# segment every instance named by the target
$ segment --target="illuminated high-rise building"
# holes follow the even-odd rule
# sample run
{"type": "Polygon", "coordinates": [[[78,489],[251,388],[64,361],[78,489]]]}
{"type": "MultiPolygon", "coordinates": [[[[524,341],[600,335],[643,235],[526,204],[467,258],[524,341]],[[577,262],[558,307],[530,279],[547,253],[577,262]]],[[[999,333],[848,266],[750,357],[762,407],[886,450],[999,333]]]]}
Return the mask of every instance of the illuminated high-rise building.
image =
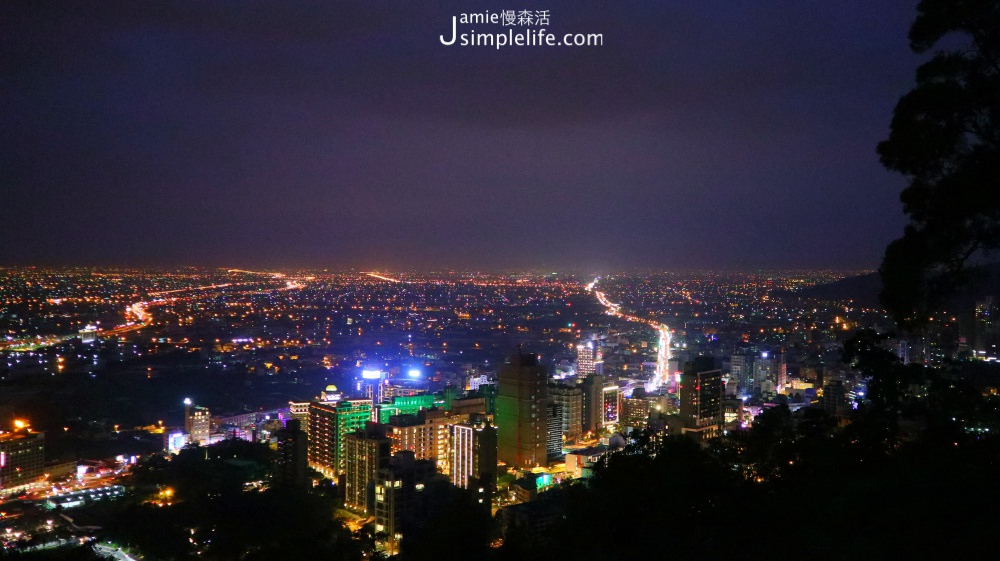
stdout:
{"type": "Polygon", "coordinates": [[[755,390],[761,394],[770,395],[783,392],[787,379],[787,368],[784,353],[762,350],[754,359],[754,378],[755,390]]]}
{"type": "Polygon", "coordinates": [[[44,474],[44,433],[32,431],[26,427],[12,432],[0,432],[0,490],[4,493],[11,492],[29,485],[34,482],[44,474]]]}
{"type": "Polygon", "coordinates": [[[736,381],[737,389],[737,393],[744,395],[754,395],[754,381],[753,356],[745,352],[736,352],[730,356],[730,380],[736,381]]]}
{"type": "Polygon", "coordinates": [[[347,434],[363,428],[371,417],[372,404],[370,400],[342,400],[330,402],[311,402],[309,409],[309,442],[308,455],[309,465],[329,478],[338,475],[346,471],[344,442],[347,434]]]}
{"type": "Polygon", "coordinates": [[[190,399],[185,399],[185,431],[189,436],[189,442],[198,445],[208,445],[210,442],[211,426],[211,415],[208,408],[199,406],[193,404],[190,399]]]}
{"type": "Polygon", "coordinates": [[[605,376],[598,374],[594,374],[584,379],[582,386],[583,395],[582,402],[582,415],[583,425],[582,430],[585,432],[595,432],[600,430],[603,426],[603,395],[602,391],[605,386],[605,376]]]}
{"type": "Polygon", "coordinates": [[[583,407],[584,395],[582,387],[577,385],[549,384],[549,394],[553,402],[561,406],[563,411],[562,420],[562,432],[567,443],[576,443],[582,435],[583,419],[583,407]]]}
{"type": "Polygon", "coordinates": [[[308,437],[308,424],[309,403],[308,401],[302,402],[297,402],[289,401],[289,412],[291,419],[299,421],[299,427],[308,437]]]}
{"type": "Polygon", "coordinates": [[[416,459],[434,461],[439,469],[447,472],[448,450],[448,428],[450,424],[467,421],[469,416],[450,416],[441,408],[422,409],[415,414],[394,415],[390,417],[390,421],[387,427],[387,435],[391,442],[393,454],[406,450],[414,453],[416,459]]]}
{"type": "Polygon", "coordinates": [[[620,417],[620,405],[621,393],[619,387],[615,384],[609,384],[604,386],[601,391],[601,405],[602,425],[613,425],[618,424],[620,417]]]}
{"type": "Polygon", "coordinates": [[[702,441],[719,435],[724,425],[722,371],[714,367],[714,360],[710,357],[697,357],[694,361],[687,363],[684,368],[679,389],[680,405],[680,412],[684,425],[681,433],[690,434],[702,441]]]}
{"type": "Polygon", "coordinates": [[[975,303],[974,316],[974,326],[973,349],[976,357],[982,360],[1000,358],[1000,302],[992,297],[988,297],[975,303]]]}
{"type": "Polygon", "coordinates": [[[621,414],[620,423],[622,426],[639,429],[646,428],[651,409],[651,403],[650,399],[646,397],[645,392],[642,388],[637,388],[631,397],[621,399],[621,414]]]}
{"type": "Polygon", "coordinates": [[[545,408],[547,424],[546,425],[546,458],[547,462],[557,462],[562,456],[563,432],[563,409],[561,405],[554,403],[548,403],[545,408]]]}
{"type": "Polygon", "coordinates": [[[309,465],[327,477],[335,477],[339,471],[336,464],[336,452],[337,440],[335,436],[336,432],[336,402],[312,402],[309,406],[309,434],[307,456],[309,465]]]}
{"type": "Polygon", "coordinates": [[[373,492],[378,470],[387,467],[391,454],[391,442],[386,434],[386,426],[369,422],[365,428],[345,435],[345,469],[344,486],[345,508],[359,514],[369,515],[374,513],[375,498],[373,492]]]}
{"type": "Polygon", "coordinates": [[[358,383],[357,388],[361,396],[372,401],[373,404],[380,404],[385,398],[384,392],[387,382],[387,373],[381,370],[367,369],[362,371],[361,375],[361,379],[358,383]]]}
{"type": "Polygon", "coordinates": [[[595,374],[597,364],[602,362],[602,353],[598,344],[593,340],[588,340],[577,345],[577,374],[580,376],[587,376],[595,374]]]}
{"type": "Polygon", "coordinates": [[[478,416],[468,422],[451,425],[450,466],[450,480],[456,487],[469,488],[472,482],[488,488],[490,495],[496,482],[497,470],[497,429],[483,416],[478,416]]]}
{"type": "Polygon", "coordinates": [[[787,370],[786,359],[783,353],[752,346],[738,349],[730,357],[730,371],[728,377],[731,383],[735,383],[737,387],[730,391],[730,395],[762,396],[768,397],[783,391],[787,381],[787,370]]]}
{"type": "Polygon", "coordinates": [[[547,376],[545,368],[538,363],[537,356],[518,352],[501,367],[498,374],[499,387],[496,402],[496,421],[498,432],[498,459],[509,465],[527,468],[546,465],[547,421],[545,408],[548,403],[547,376]]]}

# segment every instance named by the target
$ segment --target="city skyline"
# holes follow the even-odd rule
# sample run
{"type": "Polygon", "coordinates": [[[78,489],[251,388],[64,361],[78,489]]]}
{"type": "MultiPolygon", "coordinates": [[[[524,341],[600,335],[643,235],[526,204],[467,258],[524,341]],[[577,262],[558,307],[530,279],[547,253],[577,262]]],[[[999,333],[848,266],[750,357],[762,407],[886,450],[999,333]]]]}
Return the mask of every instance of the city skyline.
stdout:
{"type": "Polygon", "coordinates": [[[102,559],[489,561],[764,557],[790,544],[784,532],[748,537],[746,529],[794,527],[795,552],[815,558],[983,558],[1000,489],[994,474],[1000,451],[1000,202],[994,190],[1000,173],[1000,0],[920,0],[735,3],[729,1],[493,4],[466,0],[379,2],[173,0],[169,2],[10,0],[0,8],[0,309],[0,557],[102,559]]]}
{"type": "MultiPolygon", "coordinates": [[[[816,292],[838,276],[830,271],[793,274],[619,274],[590,280],[563,275],[367,273],[263,274],[242,270],[50,270],[28,267],[4,269],[0,293],[0,456],[6,456],[0,499],[9,514],[3,549],[58,548],[90,559],[118,546],[131,557],[227,559],[265,546],[299,559],[324,556],[292,551],[322,548],[368,559],[399,553],[402,559],[440,559],[441,530],[467,536],[454,558],[525,559],[522,547],[564,560],[600,546],[609,513],[628,500],[624,525],[678,532],[667,516],[692,511],[698,524],[762,505],[762,494],[782,493],[781,505],[803,496],[851,497],[849,514],[889,505],[910,494],[892,488],[901,472],[942,487],[932,495],[951,501],[952,478],[981,491],[989,473],[990,446],[996,430],[997,299],[990,295],[932,318],[925,335],[895,332],[886,311],[846,294],[816,292]],[[861,350],[914,380],[899,392],[913,410],[950,429],[941,437],[901,421],[895,441],[867,427],[888,395],[881,377],[851,355],[861,350]],[[948,409],[931,408],[963,379],[933,377],[958,367],[983,374],[952,394],[948,409]],[[934,446],[955,477],[913,457],[916,446],[934,446]],[[887,499],[873,497],[858,477],[871,477],[873,464],[883,470],[887,499]],[[650,499],[663,505],[679,498],[695,507],[643,512],[650,499]],[[293,524],[277,525],[276,504],[299,511],[293,524]],[[303,523],[347,533],[331,543],[303,523]],[[247,512],[267,512],[259,530],[247,531],[247,512]],[[72,520],[50,516],[59,507],[72,512],[72,520]],[[444,511],[458,523],[438,523],[444,511]],[[519,546],[518,528],[530,530],[519,546]]],[[[843,513],[834,511],[802,545],[818,552],[843,513]]],[[[663,550],[662,539],[615,541],[610,552],[629,547],[647,557],[663,550]]],[[[838,550],[857,551],[858,524],[848,523],[836,537],[838,550]]],[[[772,544],[712,542],[732,552],[772,550],[772,544]]],[[[778,523],[788,509],[759,508],[778,523]]],[[[675,550],[704,552],[673,539],[675,550]]],[[[885,540],[877,529],[861,538],[885,540]]]]}
{"type": "Polygon", "coordinates": [[[616,3],[612,12],[555,0],[545,6],[553,33],[601,33],[604,43],[586,48],[443,46],[453,15],[521,7],[444,2],[434,5],[289,3],[173,4],[142,8],[114,2],[83,6],[12,2],[2,7],[0,45],[10,56],[0,123],[5,210],[0,265],[209,266],[383,270],[497,269],[654,270],[794,268],[872,269],[905,223],[898,197],[905,181],[880,167],[874,146],[887,136],[893,105],[912,85],[917,58],[905,40],[916,2],[801,5],[792,1],[745,8],[719,2],[687,6],[640,2],[616,3]]]}

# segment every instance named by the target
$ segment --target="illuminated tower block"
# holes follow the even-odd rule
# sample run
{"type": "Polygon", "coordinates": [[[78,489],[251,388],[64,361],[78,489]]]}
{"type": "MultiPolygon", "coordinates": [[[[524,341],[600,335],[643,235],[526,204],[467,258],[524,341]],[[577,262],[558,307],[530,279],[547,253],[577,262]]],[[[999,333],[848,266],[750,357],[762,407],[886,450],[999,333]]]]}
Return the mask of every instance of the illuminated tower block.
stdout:
{"type": "Polygon", "coordinates": [[[679,390],[681,416],[684,422],[682,433],[691,434],[701,441],[720,435],[723,425],[723,387],[721,370],[714,368],[714,360],[708,357],[698,357],[696,360],[685,365],[679,390]]]}
{"type": "Polygon", "coordinates": [[[468,415],[460,416],[446,416],[446,412],[440,408],[422,409],[415,414],[408,414],[391,416],[388,428],[388,436],[392,442],[392,454],[408,449],[413,452],[417,460],[427,460],[434,461],[440,470],[446,471],[448,462],[447,454],[448,446],[448,426],[453,423],[468,421],[468,415]]]}
{"type": "Polygon", "coordinates": [[[451,426],[451,483],[458,487],[468,489],[473,482],[490,489],[495,485],[497,466],[497,430],[482,416],[476,420],[451,426]]]}
{"type": "Polygon", "coordinates": [[[534,355],[519,353],[507,360],[498,373],[499,386],[496,407],[496,420],[498,431],[498,459],[510,465],[528,468],[545,465],[546,461],[547,422],[545,407],[548,403],[547,374],[534,355]]]}
{"type": "Polygon", "coordinates": [[[596,364],[602,361],[601,350],[592,339],[577,345],[577,372],[579,376],[588,376],[595,373],[596,364]]]}
{"type": "Polygon", "coordinates": [[[601,429],[603,425],[603,396],[602,391],[605,386],[605,377],[599,374],[594,374],[586,378],[583,382],[582,386],[583,396],[582,411],[583,425],[582,430],[585,432],[597,431],[601,429]]]}
{"type": "Polygon", "coordinates": [[[549,386],[549,394],[553,402],[561,406],[563,410],[562,432],[567,442],[574,443],[581,437],[583,424],[583,406],[584,396],[582,387],[559,384],[549,386]]]}
{"type": "Polygon", "coordinates": [[[345,472],[345,441],[346,434],[362,429],[371,418],[372,400],[342,400],[334,402],[311,402],[309,410],[309,441],[308,456],[310,465],[329,478],[345,472]]]}
{"type": "Polygon", "coordinates": [[[547,430],[546,447],[546,458],[548,462],[556,462],[562,457],[563,430],[562,432],[564,410],[561,405],[554,403],[549,403],[546,407],[547,430]]]}
{"type": "Polygon", "coordinates": [[[378,470],[387,467],[391,454],[391,441],[386,437],[386,426],[369,422],[365,429],[345,435],[345,476],[344,481],[345,507],[349,510],[364,515],[374,514],[375,499],[373,491],[378,470]]]}
{"type": "Polygon", "coordinates": [[[754,379],[753,356],[743,352],[738,352],[731,355],[730,362],[730,379],[735,381],[737,385],[737,392],[744,395],[753,395],[754,391],[754,379]]]}
{"type": "Polygon", "coordinates": [[[185,431],[189,436],[189,442],[200,445],[208,445],[210,441],[211,425],[211,417],[209,409],[201,406],[193,405],[190,400],[185,400],[185,431]]]}
{"type": "Polygon", "coordinates": [[[14,432],[0,432],[0,489],[11,490],[29,485],[44,474],[44,433],[34,432],[29,429],[22,429],[14,432]]]}
{"type": "Polygon", "coordinates": [[[625,398],[621,399],[622,407],[620,422],[622,426],[641,429],[646,427],[651,408],[650,400],[646,397],[644,391],[640,392],[641,388],[634,391],[632,398],[625,398]]]}
{"type": "Polygon", "coordinates": [[[621,395],[620,390],[616,384],[609,384],[602,388],[601,392],[602,416],[602,424],[606,426],[618,424],[620,417],[620,399],[621,395]]]}
{"type": "Polygon", "coordinates": [[[754,383],[756,392],[767,395],[783,392],[787,379],[787,371],[786,360],[783,354],[779,352],[773,352],[765,350],[755,357],[753,366],[754,372],[754,383]]]}

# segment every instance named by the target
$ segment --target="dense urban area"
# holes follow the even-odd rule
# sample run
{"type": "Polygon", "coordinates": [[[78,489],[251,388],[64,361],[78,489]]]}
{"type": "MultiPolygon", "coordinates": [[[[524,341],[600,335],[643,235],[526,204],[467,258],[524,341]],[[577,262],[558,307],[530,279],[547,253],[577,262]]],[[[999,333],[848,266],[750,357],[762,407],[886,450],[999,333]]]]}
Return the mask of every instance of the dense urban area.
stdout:
{"type": "Polygon", "coordinates": [[[987,452],[998,426],[997,303],[988,295],[932,319],[921,337],[900,337],[872,291],[872,275],[862,271],[624,273],[611,275],[345,272],[311,271],[48,269],[4,268],[0,285],[0,512],[4,554],[32,558],[204,559],[337,558],[570,558],[590,552],[614,556],[652,554],[665,547],[680,552],[766,552],[777,542],[743,534],[743,524],[773,523],[772,531],[821,558],[845,547],[895,548],[864,520],[883,515],[902,517],[915,532],[941,521],[920,518],[894,495],[904,487],[921,504],[948,504],[933,488],[974,491],[973,481],[938,480],[951,470],[984,468],[981,463],[951,464],[949,460],[987,452]],[[934,458],[906,481],[881,480],[909,455],[934,458]]]}
{"type": "Polygon", "coordinates": [[[0,207],[0,559],[94,561],[444,561],[992,559],[1000,495],[1000,0],[908,0],[904,2],[550,2],[535,7],[439,2],[283,2],[0,2],[0,207]]]}

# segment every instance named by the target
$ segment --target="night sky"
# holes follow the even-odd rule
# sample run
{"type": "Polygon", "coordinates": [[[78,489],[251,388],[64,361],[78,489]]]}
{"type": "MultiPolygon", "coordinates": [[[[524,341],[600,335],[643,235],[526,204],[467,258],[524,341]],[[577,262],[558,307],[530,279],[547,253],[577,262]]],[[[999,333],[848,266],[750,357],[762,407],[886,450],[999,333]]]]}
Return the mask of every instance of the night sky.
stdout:
{"type": "MultiPolygon", "coordinates": [[[[906,38],[917,0],[654,1],[283,1],[51,2],[6,0],[0,8],[0,264],[217,266],[415,269],[630,269],[876,267],[886,244],[900,235],[905,221],[897,197],[906,180],[881,168],[874,147],[887,135],[894,102],[911,87],[920,58],[910,53],[906,38]],[[549,11],[551,33],[602,33],[603,47],[446,47],[438,40],[460,13],[526,8],[549,11]]],[[[507,31],[495,25],[459,26],[461,31],[507,31]]]]}

